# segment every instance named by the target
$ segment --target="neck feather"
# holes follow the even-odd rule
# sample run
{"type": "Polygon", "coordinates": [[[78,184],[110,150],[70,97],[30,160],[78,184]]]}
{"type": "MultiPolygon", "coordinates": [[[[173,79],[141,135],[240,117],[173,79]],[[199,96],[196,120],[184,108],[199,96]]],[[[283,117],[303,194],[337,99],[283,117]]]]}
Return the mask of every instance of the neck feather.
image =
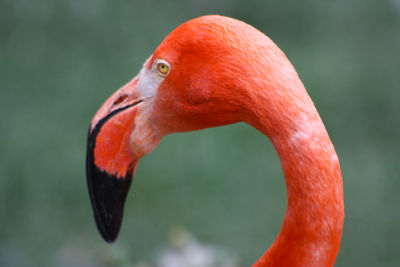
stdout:
{"type": "Polygon", "coordinates": [[[344,213],[342,178],[338,158],[328,135],[318,113],[296,74],[291,82],[281,83],[277,86],[266,85],[274,92],[253,88],[250,99],[250,111],[252,115],[247,122],[268,136],[276,149],[281,162],[286,184],[288,205],[281,230],[277,238],[270,248],[254,265],[255,267],[274,266],[316,266],[321,267],[333,265],[338,252],[342,233],[344,213]]]}

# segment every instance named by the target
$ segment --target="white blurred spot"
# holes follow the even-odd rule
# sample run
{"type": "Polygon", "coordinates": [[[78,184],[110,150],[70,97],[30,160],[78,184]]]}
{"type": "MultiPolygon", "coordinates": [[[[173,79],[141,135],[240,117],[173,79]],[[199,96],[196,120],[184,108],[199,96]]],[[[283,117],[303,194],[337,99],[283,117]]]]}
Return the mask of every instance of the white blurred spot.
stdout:
{"type": "Polygon", "coordinates": [[[168,234],[168,241],[172,245],[161,250],[155,258],[154,265],[147,263],[141,262],[133,266],[135,267],[154,267],[152,266],[161,267],[237,267],[239,266],[237,257],[229,251],[218,246],[200,243],[183,227],[173,227],[168,234]]]}
{"type": "Polygon", "coordinates": [[[170,231],[169,240],[173,247],[167,248],[160,253],[156,266],[161,267],[234,267],[238,266],[236,258],[226,250],[214,245],[203,244],[197,241],[186,229],[180,227],[178,228],[174,228],[170,231]]]}

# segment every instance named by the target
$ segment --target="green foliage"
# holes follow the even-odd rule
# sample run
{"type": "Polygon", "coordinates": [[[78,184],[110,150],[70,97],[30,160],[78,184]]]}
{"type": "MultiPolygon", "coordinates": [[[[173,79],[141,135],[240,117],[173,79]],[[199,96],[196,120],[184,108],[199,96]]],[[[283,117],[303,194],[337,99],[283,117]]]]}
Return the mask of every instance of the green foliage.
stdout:
{"type": "Polygon", "coordinates": [[[87,191],[84,171],[87,128],[94,113],[111,93],[134,76],[146,59],[169,32],[184,21],[205,14],[222,14],[246,21],[270,36],[285,52],[296,68],[322,116],[340,158],[344,180],[346,215],[342,246],[335,266],[400,266],[398,241],[400,237],[399,193],[400,101],[400,4],[399,0],[277,1],[240,1],[230,0],[208,1],[132,1],[88,0],[54,1],[0,0],[0,266],[128,266],[140,262],[147,262],[167,244],[167,232],[178,224],[186,227],[203,242],[217,244],[236,253],[244,266],[249,266],[266,250],[278,233],[284,214],[286,203],[284,184],[278,158],[266,138],[247,125],[241,124],[166,137],[155,151],[141,160],[126,206],[124,222],[117,244],[110,246],[102,241],[95,227],[87,191]]]}

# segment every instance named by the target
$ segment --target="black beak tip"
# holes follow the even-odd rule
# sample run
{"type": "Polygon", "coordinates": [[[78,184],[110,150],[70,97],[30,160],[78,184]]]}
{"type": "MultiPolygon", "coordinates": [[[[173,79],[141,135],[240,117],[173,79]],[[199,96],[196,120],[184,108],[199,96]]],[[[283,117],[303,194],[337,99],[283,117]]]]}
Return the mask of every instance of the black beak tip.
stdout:
{"type": "Polygon", "coordinates": [[[132,179],[132,175],[128,175],[123,178],[117,178],[111,175],[109,175],[96,169],[94,176],[88,176],[88,184],[91,201],[94,213],[94,216],[98,230],[105,241],[111,243],[117,239],[121,225],[123,216],[123,211],[126,198],[132,179]],[[95,179],[95,183],[91,182],[95,179]]]}
{"type": "Polygon", "coordinates": [[[118,236],[120,230],[122,219],[122,214],[114,214],[113,218],[109,221],[105,218],[104,214],[94,211],[94,216],[96,223],[98,229],[102,237],[106,242],[111,243],[115,242],[118,236]]]}
{"type": "Polygon", "coordinates": [[[127,172],[124,177],[118,177],[101,170],[95,165],[94,154],[95,142],[101,124],[99,128],[97,125],[91,133],[89,129],[86,163],[86,172],[88,189],[92,206],[97,227],[101,235],[106,242],[111,243],[117,239],[122,221],[124,204],[133,178],[133,166],[127,172]]]}

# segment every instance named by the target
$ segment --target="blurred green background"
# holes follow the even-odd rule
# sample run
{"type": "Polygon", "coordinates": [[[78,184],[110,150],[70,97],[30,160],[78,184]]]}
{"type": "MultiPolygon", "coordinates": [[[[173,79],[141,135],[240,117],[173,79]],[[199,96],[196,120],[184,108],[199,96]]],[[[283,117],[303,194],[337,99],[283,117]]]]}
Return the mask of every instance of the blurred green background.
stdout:
{"type": "Polygon", "coordinates": [[[266,138],[247,125],[241,124],[166,137],[155,151],[141,160],[126,205],[124,221],[118,242],[111,246],[102,240],[95,226],[86,186],[85,170],[86,136],[90,120],[105,99],[137,73],[142,64],[167,34],[186,20],[206,14],[221,14],[243,20],[267,34],[287,55],[295,67],[319,110],[340,158],[344,181],[346,216],[342,244],[335,266],[400,266],[400,163],[400,0],[338,0],[272,1],[200,0],[183,1],[39,0],[0,0],[0,266],[134,266],[140,262],[153,263],[155,255],[169,245],[168,232],[175,227],[185,227],[202,243],[219,245],[237,256],[240,266],[249,266],[264,253],[279,232],[286,206],[285,188],[279,161],[272,146],[266,138]]]}

